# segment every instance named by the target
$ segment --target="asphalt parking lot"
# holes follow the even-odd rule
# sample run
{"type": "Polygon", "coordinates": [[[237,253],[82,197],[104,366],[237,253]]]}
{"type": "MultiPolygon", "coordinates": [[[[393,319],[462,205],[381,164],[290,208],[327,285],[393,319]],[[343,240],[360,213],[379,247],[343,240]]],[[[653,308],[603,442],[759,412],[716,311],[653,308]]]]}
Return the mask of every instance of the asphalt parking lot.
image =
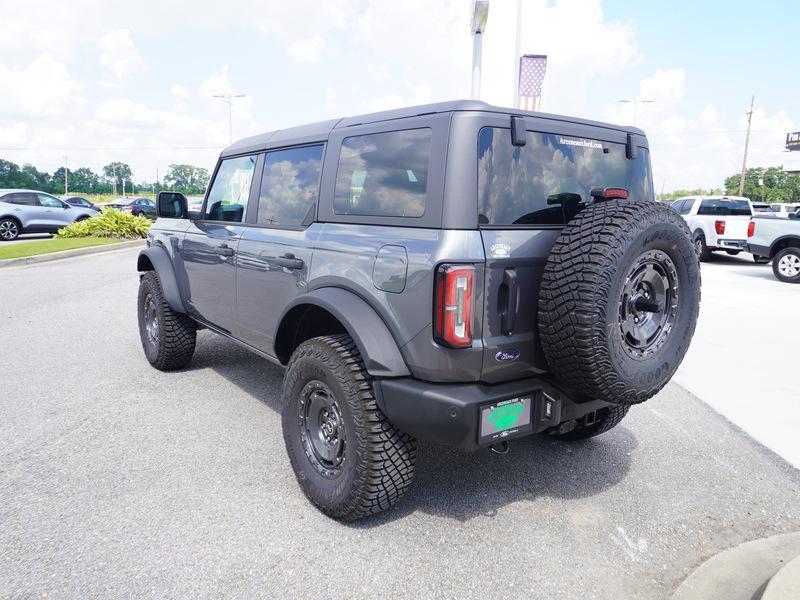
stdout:
{"type": "MultiPolygon", "coordinates": [[[[674,382],[653,400],[633,409],[621,426],[595,440],[574,444],[533,437],[512,444],[510,455],[463,454],[429,445],[420,447],[416,481],[410,493],[389,513],[349,526],[325,518],[307,503],[296,485],[283,448],[279,412],[280,369],[212,334],[202,331],[192,366],[170,375],[151,369],[141,353],[136,325],[136,249],[0,270],[1,399],[0,440],[0,597],[216,597],[273,596],[310,598],[380,596],[665,599],[694,568],[716,552],[748,540],[800,529],[800,472],[674,382]]],[[[704,265],[704,303],[714,293],[704,265]]]]}

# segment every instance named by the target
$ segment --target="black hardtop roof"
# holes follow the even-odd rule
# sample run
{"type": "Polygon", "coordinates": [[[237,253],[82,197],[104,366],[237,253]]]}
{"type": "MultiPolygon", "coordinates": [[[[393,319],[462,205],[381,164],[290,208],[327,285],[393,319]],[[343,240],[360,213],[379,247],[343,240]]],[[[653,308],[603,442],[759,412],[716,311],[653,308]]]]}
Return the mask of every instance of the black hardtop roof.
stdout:
{"type": "Polygon", "coordinates": [[[541,119],[574,123],[628,132],[644,136],[644,132],[636,127],[616,125],[574,117],[545,113],[525,111],[506,107],[499,107],[475,100],[456,100],[415,106],[308,124],[260,134],[239,140],[221,152],[222,157],[263,150],[268,148],[325,141],[333,130],[357,125],[394,120],[423,115],[463,111],[473,111],[532,116],[541,119]]]}

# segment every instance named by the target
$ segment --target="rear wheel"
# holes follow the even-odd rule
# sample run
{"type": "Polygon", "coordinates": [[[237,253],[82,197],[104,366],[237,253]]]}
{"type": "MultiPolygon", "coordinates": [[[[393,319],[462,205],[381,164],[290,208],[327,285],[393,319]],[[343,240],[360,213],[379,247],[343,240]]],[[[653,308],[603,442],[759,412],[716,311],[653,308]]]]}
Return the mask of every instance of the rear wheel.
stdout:
{"type": "Polygon", "coordinates": [[[790,247],[784,249],[777,253],[773,259],[772,266],[773,272],[776,278],[783,282],[790,283],[800,283],[800,248],[794,247],[790,247]]]}
{"type": "Polygon", "coordinates": [[[19,236],[21,229],[18,222],[14,219],[10,218],[5,218],[0,221],[0,241],[13,241],[19,236]]]}
{"type": "Polygon", "coordinates": [[[665,385],[683,359],[695,329],[700,299],[700,269],[685,223],[670,207],[650,202],[602,202],[587,207],[563,229],[547,261],[540,290],[539,323],[542,344],[550,369],[559,380],[586,397],[603,399],[616,404],[635,404],[651,398],[665,385]]]}
{"type": "Polygon", "coordinates": [[[596,436],[608,431],[620,423],[627,413],[630,407],[626,405],[621,405],[602,409],[596,412],[595,419],[590,425],[580,425],[571,431],[563,434],[554,434],[554,437],[566,441],[578,441],[596,436]]]}
{"type": "Polygon", "coordinates": [[[345,520],[357,519],[386,510],[401,498],[413,479],[416,454],[416,440],[390,424],[377,406],[371,383],[355,344],[347,334],[313,338],[301,344],[293,354],[286,371],[283,388],[282,425],[287,452],[298,482],[308,499],[324,513],[334,518],[345,520]]]}

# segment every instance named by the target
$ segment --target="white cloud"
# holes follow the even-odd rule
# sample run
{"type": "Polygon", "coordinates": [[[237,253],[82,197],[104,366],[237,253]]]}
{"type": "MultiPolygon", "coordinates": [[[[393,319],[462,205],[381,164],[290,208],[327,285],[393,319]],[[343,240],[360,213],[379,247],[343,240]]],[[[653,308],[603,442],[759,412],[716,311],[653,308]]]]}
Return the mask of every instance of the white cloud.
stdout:
{"type": "Polygon", "coordinates": [[[145,71],[147,66],[131,39],[129,30],[121,29],[106,34],[97,39],[98,59],[101,65],[107,68],[113,76],[116,82],[121,82],[131,76],[145,71]]]}
{"type": "Polygon", "coordinates": [[[31,63],[16,69],[0,63],[0,116],[4,114],[37,118],[54,117],[63,115],[76,106],[84,102],[81,85],[72,78],[65,65],[48,54],[42,54],[31,63]]]}
{"type": "Polygon", "coordinates": [[[183,85],[175,83],[170,88],[170,94],[178,100],[185,100],[188,98],[189,92],[187,87],[183,85]]]}
{"type": "Polygon", "coordinates": [[[321,56],[325,41],[321,36],[313,36],[296,40],[289,45],[288,50],[289,55],[296,61],[300,63],[314,63],[319,61],[321,56]]]}

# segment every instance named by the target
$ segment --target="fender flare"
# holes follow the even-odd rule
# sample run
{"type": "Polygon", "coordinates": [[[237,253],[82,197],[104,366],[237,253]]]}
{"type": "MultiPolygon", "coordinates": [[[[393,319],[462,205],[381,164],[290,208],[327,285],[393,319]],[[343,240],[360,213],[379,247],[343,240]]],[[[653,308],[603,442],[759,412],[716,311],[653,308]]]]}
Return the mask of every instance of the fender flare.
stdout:
{"type": "Polygon", "coordinates": [[[330,313],[342,324],[357,346],[369,374],[378,377],[406,377],[410,374],[396,342],[383,320],[372,307],[356,294],[341,288],[324,287],[316,289],[297,297],[287,305],[280,317],[275,339],[280,340],[283,328],[287,326],[286,316],[295,308],[302,305],[312,305],[323,309],[330,313]]]}
{"type": "MultiPolygon", "coordinates": [[[[770,257],[774,256],[780,250],[776,250],[776,247],[778,247],[780,243],[789,240],[797,243],[790,243],[783,247],[789,247],[800,246],[800,237],[796,234],[787,234],[781,236],[774,240],[770,246],[770,257]]],[[[784,248],[780,248],[781,250],[784,248]]]]}
{"type": "Polygon", "coordinates": [[[140,252],[137,260],[137,270],[141,272],[151,270],[148,266],[148,261],[158,278],[166,301],[173,310],[183,313],[187,312],[181,295],[170,256],[164,248],[160,246],[152,246],[145,249],[140,252]]]}

